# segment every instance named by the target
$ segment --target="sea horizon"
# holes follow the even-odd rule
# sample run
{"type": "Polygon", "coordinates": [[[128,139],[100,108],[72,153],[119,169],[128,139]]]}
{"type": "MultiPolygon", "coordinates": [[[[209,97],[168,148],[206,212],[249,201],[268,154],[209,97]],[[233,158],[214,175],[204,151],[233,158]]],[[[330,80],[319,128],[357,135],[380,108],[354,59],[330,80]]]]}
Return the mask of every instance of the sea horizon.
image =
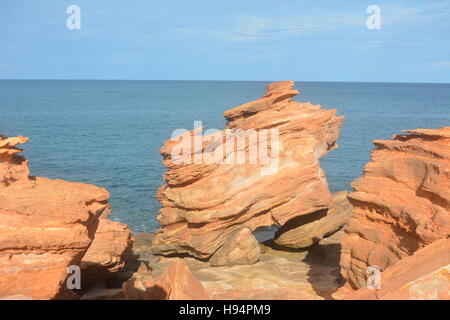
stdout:
{"type": "Polygon", "coordinates": [[[450,85],[450,82],[413,82],[391,81],[351,81],[329,80],[302,80],[284,79],[262,80],[220,80],[190,79],[55,79],[47,79],[43,78],[35,79],[31,78],[27,79],[23,78],[19,79],[8,79],[0,79],[0,81],[150,81],[159,82],[157,81],[166,82],[164,81],[171,82],[189,81],[198,82],[260,82],[269,83],[277,81],[282,81],[291,80],[297,83],[305,82],[320,83],[345,83],[356,84],[360,83],[365,84],[411,84],[450,85]]]}

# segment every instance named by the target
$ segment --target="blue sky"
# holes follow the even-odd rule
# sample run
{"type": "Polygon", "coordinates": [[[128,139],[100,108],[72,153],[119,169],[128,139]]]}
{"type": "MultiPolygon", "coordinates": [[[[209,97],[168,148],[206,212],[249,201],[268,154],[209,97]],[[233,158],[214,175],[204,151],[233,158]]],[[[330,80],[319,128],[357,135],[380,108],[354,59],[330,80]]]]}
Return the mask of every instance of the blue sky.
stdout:
{"type": "Polygon", "coordinates": [[[90,0],[2,0],[0,4],[0,79],[143,79],[166,80],[280,80],[291,79],[301,81],[374,81],[397,82],[450,82],[450,0],[397,1],[361,0],[350,1],[242,0],[173,0],[169,1],[151,0],[116,1],[90,0]],[[367,7],[374,4],[381,8],[382,25],[380,30],[370,30],[366,27],[367,7]],[[81,7],[81,30],[66,29],[67,8],[71,3],[81,7]]]}

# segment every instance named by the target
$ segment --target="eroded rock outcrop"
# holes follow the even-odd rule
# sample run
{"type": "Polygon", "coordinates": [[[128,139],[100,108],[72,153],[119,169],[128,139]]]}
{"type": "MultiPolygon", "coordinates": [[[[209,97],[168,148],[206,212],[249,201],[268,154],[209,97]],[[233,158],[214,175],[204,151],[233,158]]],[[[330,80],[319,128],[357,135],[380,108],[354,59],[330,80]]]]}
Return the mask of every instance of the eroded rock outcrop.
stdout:
{"type": "Polygon", "coordinates": [[[216,266],[227,266],[247,264],[253,264],[257,262],[260,256],[261,252],[259,244],[255,237],[252,234],[250,228],[237,229],[234,234],[230,235],[226,242],[215,253],[210,260],[211,265],[216,266]]]}
{"type": "Polygon", "coordinates": [[[317,243],[322,239],[332,234],[342,228],[348,221],[351,215],[352,207],[347,199],[348,191],[342,191],[337,193],[333,194],[333,199],[328,209],[323,210],[324,216],[317,220],[318,213],[314,213],[314,217],[304,216],[300,216],[299,219],[293,219],[286,224],[278,231],[274,242],[279,245],[296,249],[305,248],[317,243]]]}
{"type": "Polygon", "coordinates": [[[110,209],[108,202],[109,194],[106,190],[92,185],[29,176],[28,161],[18,154],[23,151],[15,146],[29,141],[24,137],[5,138],[0,136],[0,297],[20,296],[35,299],[45,299],[71,297],[71,293],[66,290],[67,266],[78,265],[91,243],[97,228],[99,216],[106,215],[110,209]]]}
{"type": "MultiPolygon", "coordinates": [[[[222,259],[213,256],[225,250],[229,251],[233,244],[227,244],[241,227],[245,227],[252,231],[259,227],[275,225],[281,226],[291,219],[327,208],[331,201],[331,197],[324,174],[319,164],[319,158],[335,147],[343,117],[336,117],[336,110],[325,110],[317,105],[296,102],[291,99],[299,92],[293,89],[293,81],[271,83],[267,88],[265,95],[261,98],[225,112],[227,125],[224,130],[206,135],[199,135],[200,129],[193,130],[167,141],[161,149],[164,164],[168,169],[164,177],[166,184],[159,189],[157,196],[162,206],[157,220],[164,226],[157,233],[153,242],[153,252],[164,255],[187,254],[200,259],[211,259],[216,262],[222,259]]],[[[248,246],[250,256],[255,246],[248,246]]],[[[241,240],[249,244],[254,240],[241,240]]],[[[250,232],[245,237],[254,237],[250,232]]]]}
{"type": "Polygon", "coordinates": [[[386,269],[381,275],[381,285],[379,290],[363,288],[337,298],[352,300],[450,300],[450,239],[442,239],[436,241],[429,245],[416,251],[414,254],[403,259],[394,265],[386,269]]]}
{"type": "Polygon", "coordinates": [[[192,274],[188,267],[182,259],[177,259],[171,263],[159,276],[154,277],[151,273],[138,273],[131,279],[124,283],[123,288],[126,298],[130,300],[201,300],[208,299],[209,297],[203,286],[192,274]]]}
{"type": "Polygon", "coordinates": [[[378,140],[373,142],[377,147],[372,153],[372,161],[365,166],[364,176],[351,183],[354,190],[348,197],[353,207],[353,214],[346,231],[346,235],[342,241],[341,269],[343,275],[353,288],[363,288],[366,283],[366,268],[371,265],[376,265],[382,270],[394,265],[399,261],[411,255],[416,251],[438,240],[447,238],[450,233],[450,126],[439,129],[427,129],[407,130],[407,134],[397,135],[391,140],[378,140]]]}
{"type": "MultiPolygon", "coordinates": [[[[214,267],[207,261],[203,261],[190,257],[182,257],[183,261],[188,267],[194,278],[200,282],[207,293],[209,299],[225,300],[230,299],[256,300],[265,299],[283,299],[294,300],[303,299],[312,300],[330,299],[332,294],[340,287],[339,265],[340,241],[343,232],[342,230],[322,240],[316,245],[306,250],[284,250],[277,247],[261,244],[262,249],[260,260],[254,264],[214,267]]],[[[137,235],[133,245],[133,251],[145,267],[137,271],[124,287],[128,299],[146,299],[146,281],[152,279],[148,284],[153,284],[168,267],[172,263],[181,258],[155,256],[151,251],[149,245],[154,236],[141,233],[137,235]]]]}
{"type": "Polygon", "coordinates": [[[82,284],[83,288],[89,287],[119,271],[124,267],[127,260],[131,255],[131,231],[126,224],[118,222],[111,221],[102,215],[99,222],[93,241],[89,248],[81,260],[82,284]]]}

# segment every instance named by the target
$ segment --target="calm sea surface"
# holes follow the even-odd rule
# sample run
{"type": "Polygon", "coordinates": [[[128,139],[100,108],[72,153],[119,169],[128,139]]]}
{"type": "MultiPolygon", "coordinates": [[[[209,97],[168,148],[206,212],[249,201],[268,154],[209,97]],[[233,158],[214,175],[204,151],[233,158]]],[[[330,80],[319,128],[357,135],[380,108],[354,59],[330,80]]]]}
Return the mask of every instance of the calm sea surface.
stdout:
{"type": "MultiPolygon", "coordinates": [[[[208,128],[222,128],[224,124],[223,111],[259,97],[264,93],[267,82],[190,81],[66,81],[0,80],[0,133],[8,136],[23,135],[30,137],[24,154],[29,160],[32,174],[42,176],[89,183],[104,187],[110,191],[113,210],[112,220],[128,223],[134,232],[155,230],[159,225],[155,219],[159,206],[154,193],[163,182],[162,176],[164,172],[159,149],[175,128],[193,129],[194,120],[200,120],[208,128]]],[[[302,91],[296,100],[320,104],[326,108],[336,108],[346,119],[338,142],[340,147],[323,158],[321,163],[326,172],[331,190],[336,191],[349,188],[349,183],[361,174],[363,166],[369,159],[373,139],[388,139],[402,129],[433,128],[450,125],[450,84],[337,83],[315,82],[297,82],[296,87],[302,91]]]]}

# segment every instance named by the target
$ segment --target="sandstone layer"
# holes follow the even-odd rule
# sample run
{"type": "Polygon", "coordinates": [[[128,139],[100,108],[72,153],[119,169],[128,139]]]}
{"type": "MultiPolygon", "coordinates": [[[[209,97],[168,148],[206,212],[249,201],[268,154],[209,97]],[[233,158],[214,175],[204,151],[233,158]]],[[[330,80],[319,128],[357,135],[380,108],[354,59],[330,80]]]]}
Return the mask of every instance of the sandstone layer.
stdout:
{"type": "Polygon", "coordinates": [[[182,259],[175,259],[159,276],[153,277],[151,273],[138,273],[131,279],[124,283],[123,288],[126,299],[131,300],[204,300],[210,298],[200,282],[194,277],[185,263],[182,259]]]}
{"type": "MultiPolygon", "coordinates": [[[[219,258],[214,258],[215,253],[229,251],[232,246],[226,242],[235,240],[233,236],[240,228],[245,227],[252,231],[260,227],[274,225],[281,226],[293,218],[317,212],[328,207],[332,198],[318,159],[335,147],[343,117],[338,117],[335,110],[325,110],[317,105],[296,102],[291,99],[300,92],[293,89],[293,81],[271,83],[267,88],[265,95],[261,98],[225,112],[227,125],[223,131],[201,135],[201,128],[186,132],[166,142],[161,151],[167,171],[164,177],[166,184],[159,189],[157,196],[162,205],[157,219],[163,226],[157,233],[153,242],[153,253],[165,255],[187,254],[200,259],[212,259],[217,264],[238,265],[241,261],[233,261],[233,255],[221,262],[219,258]]],[[[255,254],[254,246],[250,245],[247,252],[249,256],[255,254]]],[[[248,243],[254,243],[252,239],[242,240],[248,243]]],[[[238,260],[246,252],[240,252],[238,260]]],[[[253,237],[251,233],[247,233],[248,238],[253,237]]]]}
{"type": "Polygon", "coordinates": [[[82,287],[85,288],[94,285],[103,279],[107,279],[112,274],[121,270],[124,266],[131,254],[131,231],[126,224],[111,221],[102,215],[92,243],[82,259],[80,264],[82,275],[82,287]]]}
{"type": "Polygon", "coordinates": [[[88,249],[97,230],[98,218],[109,213],[110,207],[108,203],[109,193],[104,189],[91,185],[37,177],[29,177],[28,161],[18,154],[23,151],[16,146],[29,140],[24,137],[5,138],[1,136],[0,141],[0,298],[19,297],[34,299],[74,298],[74,294],[69,291],[65,282],[68,275],[68,266],[73,265],[79,266],[82,258],[88,249]]]}
{"type": "Polygon", "coordinates": [[[386,269],[381,275],[381,288],[377,290],[366,288],[362,288],[346,295],[340,298],[351,300],[374,300],[378,299],[383,300],[450,300],[450,239],[440,239],[414,253],[414,254],[403,259],[394,265],[386,269]]]}
{"type": "Polygon", "coordinates": [[[317,243],[322,239],[339,230],[347,223],[351,215],[352,208],[347,198],[348,191],[342,191],[337,193],[333,194],[333,199],[328,209],[324,210],[322,218],[317,219],[317,213],[315,212],[311,220],[309,216],[301,216],[288,222],[277,233],[274,242],[279,245],[291,248],[299,249],[308,247],[317,243]]]}
{"type": "Polygon", "coordinates": [[[252,234],[250,229],[246,228],[242,228],[237,230],[234,234],[231,234],[227,240],[216,252],[212,257],[210,261],[211,265],[216,266],[227,266],[247,264],[252,264],[257,262],[261,253],[259,244],[255,237],[252,234]]]}
{"type": "Polygon", "coordinates": [[[424,129],[410,130],[405,134],[394,136],[392,140],[378,140],[373,142],[377,147],[372,153],[372,159],[365,167],[363,176],[352,183],[354,191],[348,196],[353,208],[353,215],[346,229],[346,235],[342,241],[342,251],[341,262],[342,274],[353,288],[363,288],[366,283],[366,268],[371,265],[378,266],[382,271],[411,255],[416,251],[438,240],[447,238],[450,233],[450,126],[439,129],[424,129]]]}
{"type": "MultiPolygon", "coordinates": [[[[306,250],[286,250],[262,245],[261,256],[259,261],[251,265],[211,266],[209,262],[189,257],[182,258],[190,273],[202,285],[210,299],[233,299],[256,300],[264,299],[313,300],[331,299],[331,294],[337,290],[340,285],[339,265],[340,241],[343,232],[339,231],[331,236],[320,241],[317,245],[306,250]]],[[[149,299],[146,289],[154,284],[173,262],[181,258],[161,257],[152,253],[149,246],[153,239],[152,235],[142,233],[137,235],[133,247],[133,254],[149,268],[136,272],[132,279],[128,281],[124,287],[128,299],[149,299]]]]}

